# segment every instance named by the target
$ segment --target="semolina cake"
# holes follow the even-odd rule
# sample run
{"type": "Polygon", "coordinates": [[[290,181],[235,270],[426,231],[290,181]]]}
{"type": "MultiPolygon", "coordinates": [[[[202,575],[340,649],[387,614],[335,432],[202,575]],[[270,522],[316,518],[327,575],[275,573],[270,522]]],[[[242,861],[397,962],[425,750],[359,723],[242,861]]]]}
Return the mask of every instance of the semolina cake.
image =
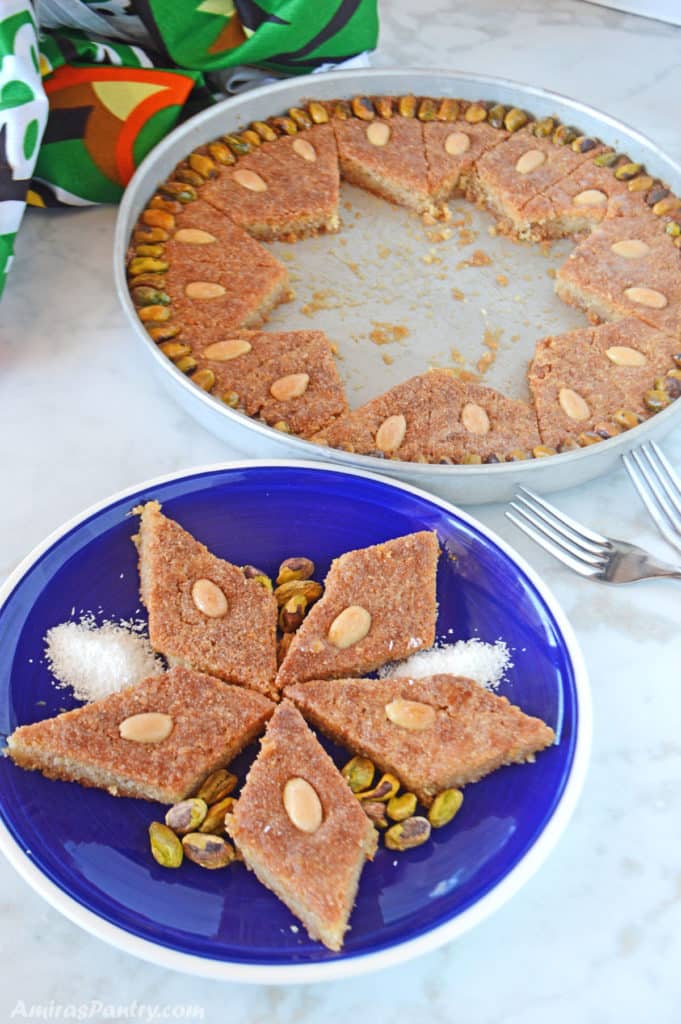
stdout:
{"type": "Polygon", "coordinates": [[[606,221],[577,246],[557,273],[555,290],[561,299],[584,310],[590,318],[613,320],[634,316],[681,339],[681,259],[672,239],[651,216],[613,218],[606,221]]]}
{"type": "MultiPolygon", "coordinates": [[[[139,306],[138,314],[145,323],[154,324],[153,315],[180,321],[185,335],[217,326],[227,331],[243,327],[259,326],[275,306],[290,299],[291,293],[287,269],[268,251],[229,219],[199,198],[180,209],[174,216],[174,226],[164,247],[164,260],[167,265],[163,286],[158,292],[166,297],[160,310],[155,304],[139,306]]],[[[133,289],[133,299],[138,301],[143,295],[133,289]]]]}
{"type": "Polygon", "coordinates": [[[233,812],[226,817],[226,828],[248,868],[301,920],[311,937],[335,951],[341,950],[365,860],[372,859],[377,845],[377,833],[341,775],[296,708],[287,700],[279,704],[269,723],[257,758],[251,767],[233,812]]]}
{"type": "Polygon", "coordinates": [[[541,238],[557,238],[587,233],[607,218],[636,216],[649,219],[652,226],[656,226],[654,218],[645,203],[643,192],[630,189],[628,181],[618,179],[611,168],[602,166],[589,160],[527,204],[523,212],[525,219],[535,227],[534,236],[541,238]]]}
{"type": "Polygon", "coordinates": [[[20,767],[41,772],[48,777],[104,789],[114,796],[127,796],[173,804],[191,794],[211,772],[229,764],[235,756],[263,730],[276,705],[262,695],[178,665],[163,675],[151,677],[131,687],[53,718],[17,728],[7,739],[7,754],[20,767]]]}
{"type": "Polygon", "coordinates": [[[228,682],[250,687],[266,694],[273,692],[273,682],[276,672],[276,631],[277,603],[273,595],[254,579],[247,579],[240,568],[216,556],[177,523],[163,514],[158,501],[150,501],[134,510],[140,517],[139,532],[132,538],[138,551],[141,599],[148,612],[150,641],[154,649],[162,653],[170,664],[180,664],[215,676],[228,682]]]}
{"type": "Polygon", "coordinates": [[[431,647],[434,641],[437,609],[436,594],[436,576],[439,548],[436,533],[428,531],[419,531],[378,544],[345,553],[333,560],[325,581],[323,597],[313,606],[292,640],[277,675],[277,685],[280,689],[292,682],[310,678],[338,677],[369,672],[390,661],[403,658],[421,649],[431,647]]]}
{"type": "Polygon", "coordinates": [[[286,687],[285,696],[296,704],[305,718],[336,742],[358,755],[367,756],[383,771],[394,775],[427,806],[441,790],[474,782],[504,765],[533,761],[535,754],[555,741],[554,731],[538,718],[527,715],[504,697],[492,693],[470,679],[443,674],[418,679],[402,678],[317,680],[297,683],[286,687]]]}
{"type": "MultiPolygon", "coordinates": [[[[675,369],[674,356],[680,346],[677,340],[634,318],[630,318],[545,338],[538,342],[527,374],[537,413],[543,443],[557,448],[567,437],[608,437],[647,418],[651,413],[648,392],[655,388],[655,381],[675,369]]],[[[681,394],[681,381],[668,377],[668,386],[681,394]]]]}
{"type": "Polygon", "coordinates": [[[337,140],[341,174],[345,180],[394,203],[436,217],[442,215],[442,207],[431,196],[421,121],[396,115],[389,118],[375,117],[367,121],[358,119],[334,120],[333,125],[337,140]]]}
{"type": "Polygon", "coordinates": [[[218,176],[205,183],[201,192],[202,198],[256,238],[266,240],[280,239],[293,240],[324,231],[333,232],[339,228],[339,170],[335,139],[331,125],[314,125],[303,133],[290,136],[284,135],[270,142],[266,142],[240,159],[234,166],[221,167],[218,176]]]}
{"type": "Polygon", "coordinates": [[[491,388],[459,380],[450,370],[437,369],[407,380],[333,422],[320,433],[317,439],[335,447],[368,455],[394,457],[407,461],[434,462],[464,462],[474,456],[482,460],[503,461],[506,455],[519,449],[528,453],[540,443],[535,413],[527,403],[508,398],[491,388]]]}
{"type": "Polygon", "coordinates": [[[434,121],[423,124],[423,133],[428,173],[428,187],[433,200],[438,203],[445,202],[455,194],[465,195],[474,191],[474,180],[476,165],[482,155],[502,143],[508,136],[509,132],[494,127],[485,121],[473,124],[462,118],[456,121],[447,123],[434,121]]]}
{"type": "Polygon", "coordinates": [[[347,401],[330,343],[322,331],[257,332],[241,331],[234,334],[215,328],[183,338],[191,345],[198,372],[211,375],[206,379],[206,388],[229,405],[272,425],[277,425],[303,437],[309,437],[325,427],[331,421],[347,412],[347,401]]]}
{"type": "Polygon", "coordinates": [[[559,145],[550,137],[538,134],[536,125],[531,124],[512,135],[507,140],[481,156],[477,163],[472,197],[483,202],[500,220],[500,229],[512,232],[521,238],[531,238],[531,223],[524,215],[525,208],[530,201],[544,194],[548,189],[603,149],[594,140],[584,140],[591,147],[585,152],[578,152],[570,146],[559,145]]]}

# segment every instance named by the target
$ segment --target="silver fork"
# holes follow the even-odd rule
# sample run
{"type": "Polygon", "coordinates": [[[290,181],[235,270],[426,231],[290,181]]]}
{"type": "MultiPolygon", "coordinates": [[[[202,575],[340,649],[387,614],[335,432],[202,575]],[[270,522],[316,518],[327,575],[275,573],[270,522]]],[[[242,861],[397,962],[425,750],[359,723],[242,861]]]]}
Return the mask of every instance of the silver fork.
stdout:
{"type": "Polygon", "coordinates": [[[593,579],[615,584],[659,577],[681,578],[681,569],[661,562],[640,547],[601,535],[569,517],[528,489],[520,487],[520,492],[510,506],[513,511],[506,511],[507,518],[532,539],[556,558],[581,575],[593,579]]]}
{"type": "Polygon", "coordinates": [[[663,536],[670,545],[681,551],[681,481],[662,451],[655,442],[649,442],[623,455],[623,461],[626,469],[647,510],[663,536]]]}

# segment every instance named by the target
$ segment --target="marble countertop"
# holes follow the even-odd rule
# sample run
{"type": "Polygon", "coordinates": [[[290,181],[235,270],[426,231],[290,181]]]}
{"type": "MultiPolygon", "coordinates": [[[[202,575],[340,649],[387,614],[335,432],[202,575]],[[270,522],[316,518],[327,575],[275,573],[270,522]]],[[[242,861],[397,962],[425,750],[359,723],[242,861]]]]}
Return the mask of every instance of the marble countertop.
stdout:
{"type": "MultiPolygon", "coordinates": [[[[335,1024],[370,1013],[376,1024],[398,1020],[484,1024],[539,1024],[676,1022],[681,994],[681,864],[678,823],[681,819],[681,700],[678,687],[680,587],[674,580],[611,590],[576,577],[539,551],[505,520],[501,506],[484,506],[471,511],[516,546],[552,587],[578,634],[592,680],[595,722],[593,752],[586,785],[575,816],[548,861],[511,902],[460,941],[406,965],[353,981],[282,989],[255,988],[197,980],[140,962],[90,937],[53,911],[4,862],[0,863],[2,922],[0,929],[0,1003],[4,1020],[23,1015],[18,1001],[54,1008],[97,1000],[110,1005],[199,1006],[206,1021],[239,1020],[272,1024],[335,1024]]],[[[193,423],[150,379],[120,312],[112,286],[110,258],[115,210],[109,209],[27,214],[0,314],[0,421],[3,444],[3,495],[0,535],[0,578],[58,524],[110,493],[151,476],[239,456],[193,423]]],[[[372,62],[381,66],[437,66],[487,73],[538,84],[586,101],[640,128],[681,161],[677,109],[681,85],[681,30],[576,0],[464,0],[460,2],[388,0],[382,6],[381,42],[372,62]]],[[[559,495],[558,502],[568,513],[615,535],[639,541],[672,561],[675,557],[656,532],[622,469],[604,479],[559,495]]],[[[681,434],[663,444],[672,461],[681,468],[681,434]]]]}

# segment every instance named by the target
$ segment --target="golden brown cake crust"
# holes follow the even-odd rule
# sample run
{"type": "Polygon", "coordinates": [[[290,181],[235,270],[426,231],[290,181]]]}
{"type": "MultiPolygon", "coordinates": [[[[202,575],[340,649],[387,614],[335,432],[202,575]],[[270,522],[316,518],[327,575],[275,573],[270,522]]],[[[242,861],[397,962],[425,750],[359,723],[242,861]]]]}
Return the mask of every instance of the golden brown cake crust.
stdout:
{"type": "Polygon", "coordinates": [[[113,795],[138,797],[170,803],[181,800],[193,791],[211,771],[227,765],[245,746],[261,732],[275,705],[261,695],[186,668],[176,667],[163,675],[147,679],[118,693],[44,721],[20,727],[8,738],[8,754],[17,765],[30,770],[39,770],[48,777],[106,789],[113,795]],[[122,739],[119,732],[120,723],[130,716],[147,712],[159,712],[171,716],[173,724],[169,737],[157,743],[143,743],[122,739]]]}
{"type": "Polygon", "coordinates": [[[295,237],[300,238],[320,230],[335,231],[338,227],[339,173],[335,139],[331,125],[317,125],[296,136],[283,136],[272,142],[267,142],[251,153],[241,158],[235,166],[221,167],[219,175],[202,187],[201,197],[258,238],[267,239],[295,237]],[[267,186],[266,191],[252,191],[238,183],[239,174],[245,171],[257,173],[267,186]],[[317,159],[308,161],[295,150],[301,139],[313,147],[317,159]]]}
{"type": "Polygon", "coordinates": [[[305,723],[298,710],[287,700],[277,707],[262,740],[260,753],[251,768],[232,815],[227,818],[227,829],[248,866],[304,923],[311,938],[320,940],[331,949],[340,950],[355,897],[360,874],[366,858],[373,857],[377,842],[377,834],[338,770],[305,723]],[[321,802],[323,814],[321,826],[313,833],[301,832],[291,821],[285,809],[282,794],[286,782],[293,777],[305,779],[315,790],[321,802]]]}
{"type": "Polygon", "coordinates": [[[140,531],[133,539],[138,549],[142,600],[149,614],[149,633],[152,646],[173,661],[185,664],[230,682],[251,687],[267,694],[273,694],[272,684],[276,671],[276,599],[256,581],[246,579],[241,569],[214,555],[177,523],[163,515],[158,502],[151,501],[135,511],[140,515],[140,531]],[[210,618],[197,609],[192,596],[193,584],[200,579],[208,579],[222,590],[227,599],[227,613],[219,618],[210,618]]]}
{"type": "Polygon", "coordinates": [[[619,410],[629,410],[644,420],[650,413],[644,401],[644,394],[654,387],[654,381],[674,366],[673,356],[680,346],[678,341],[633,318],[542,339],[536,346],[535,355],[528,371],[528,379],[537,411],[542,440],[545,444],[556,447],[568,436],[579,436],[582,432],[595,430],[600,424],[612,422],[619,410]],[[575,392],[586,402],[588,417],[577,421],[567,414],[560,401],[561,390],[566,388],[575,392]],[[623,347],[632,350],[644,360],[642,365],[619,365],[608,356],[609,350],[615,358],[622,356],[616,350],[623,347]]]}
{"type": "Polygon", "coordinates": [[[434,641],[437,608],[436,595],[436,575],[439,547],[436,533],[420,531],[379,544],[345,553],[334,560],[325,581],[324,595],[312,608],[295,636],[280,667],[276,682],[279,688],[302,679],[339,676],[368,672],[389,661],[403,658],[420,649],[430,647],[434,641]],[[333,645],[327,637],[330,626],[344,609],[354,605],[360,606],[371,614],[371,627],[367,635],[357,643],[343,649],[333,645]]]}
{"type": "Polygon", "coordinates": [[[368,756],[384,771],[392,773],[427,806],[441,790],[474,782],[503,765],[534,760],[534,754],[555,742],[554,731],[537,718],[528,716],[506,699],[490,692],[471,680],[449,675],[437,675],[421,679],[400,678],[311,681],[287,686],[284,695],[294,701],[306,718],[334,740],[357,754],[368,756]],[[396,700],[408,700],[430,705],[436,712],[433,723],[423,730],[413,731],[394,724],[386,715],[386,705],[396,700]]]}

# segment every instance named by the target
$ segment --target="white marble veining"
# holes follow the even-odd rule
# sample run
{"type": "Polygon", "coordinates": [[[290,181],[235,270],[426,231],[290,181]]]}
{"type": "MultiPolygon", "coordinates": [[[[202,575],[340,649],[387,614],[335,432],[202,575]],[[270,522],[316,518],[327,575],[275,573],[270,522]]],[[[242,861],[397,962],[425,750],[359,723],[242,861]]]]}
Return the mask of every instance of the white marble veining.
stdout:
{"type": "MultiPolygon", "coordinates": [[[[678,839],[681,816],[681,699],[678,686],[680,585],[670,581],[609,590],[574,577],[519,535],[503,516],[503,508],[487,506],[473,511],[519,549],[551,585],[578,633],[592,680],[595,720],[593,755],[585,789],[574,819],[546,864],[507,906],[456,944],[378,976],[320,986],[267,989],[203,982],[140,962],[86,935],[50,908],[4,862],[0,864],[0,1016],[10,1021],[19,1001],[57,1006],[96,1000],[106,1003],[200,1004],[206,1020],[277,1024],[341,1024],[351,1019],[468,1024],[633,1024],[645,1019],[667,1024],[679,1021],[681,942],[681,862],[678,839]]],[[[29,214],[19,239],[17,257],[0,312],[0,436],[3,440],[0,577],[60,522],[115,490],[154,475],[238,455],[205,433],[151,383],[117,306],[109,269],[114,210],[29,214]]],[[[592,103],[645,131],[679,160],[681,149],[675,105],[681,88],[681,30],[574,0],[463,0],[459,3],[385,1],[376,64],[438,66],[484,72],[539,84],[592,103]]],[[[559,503],[567,512],[622,537],[639,540],[668,558],[674,557],[651,525],[624,473],[620,471],[592,485],[560,494],[559,503]]],[[[665,442],[667,453],[681,467],[681,435],[665,442]]]]}

